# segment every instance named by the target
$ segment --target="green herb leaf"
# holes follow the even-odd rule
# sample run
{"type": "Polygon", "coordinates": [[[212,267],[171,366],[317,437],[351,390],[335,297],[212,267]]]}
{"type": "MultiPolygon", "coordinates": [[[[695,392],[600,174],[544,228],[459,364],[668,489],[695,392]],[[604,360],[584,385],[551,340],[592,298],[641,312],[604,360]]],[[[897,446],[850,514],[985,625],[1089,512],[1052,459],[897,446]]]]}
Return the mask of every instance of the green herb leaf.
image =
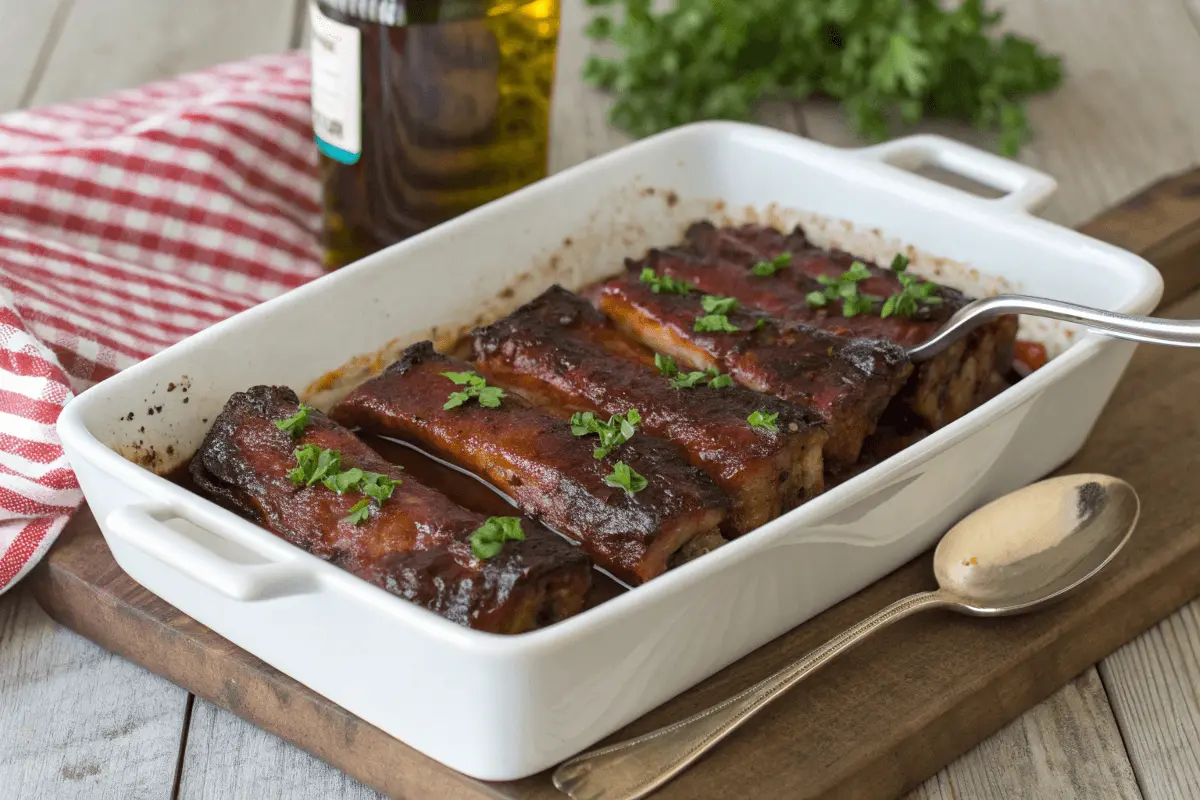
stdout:
{"type": "Polygon", "coordinates": [[[656,353],[654,361],[656,367],[662,376],[670,378],[678,374],[678,366],[671,356],[656,353]]]}
{"type": "Polygon", "coordinates": [[[486,560],[492,558],[501,551],[506,541],[522,541],[526,538],[521,528],[521,520],[517,517],[489,517],[481,527],[477,529],[471,534],[470,541],[474,555],[478,558],[486,560]]]}
{"type": "Polygon", "coordinates": [[[340,494],[350,491],[358,491],[368,496],[361,502],[365,503],[373,498],[381,504],[392,495],[395,486],[400,485],[401,481],[355,467],[342,471],[341,466],[341,455],[339,451],[320,448],[312,444],[307,444],[293,451],[298,466],[289,473],[290,480],[297,485],[311,485],[320,482],[327,488],[340,494]]]}
{"type": "Polygon", "coordinates": [[[690,389],[700,385],[707,380],[708,376],[705,372],[690,372],[680,374],[671,380],[671,385],[677,389],[690,389]]]}
{"type": "Polygon", "coordinates": [[[738,332],[740,329],[730,323],[726,314],[709,314],[709,315],[698,317],[694,324],[694,330],[698,332],[738,332]]]}
{"type": "Polygon", "coordinates": [[[312,485],[328,476],[336,474],[340,471],[341,459],[340,451],[322,449],[318,456],[316,467],[307,482],[307,485],[312,485]]]}
{"type": "Polygon", "coordinates": [[[322,448],[310,443],[295,449],[293,454],[298,466],[289,473],[289,477],[293,484],[298,485],[308,483],[317,466],[317,461],[322,448]]]}
{"type": "Polygon", "coordinates": [[[717,389],[727,387],[733,385],[733,380],[731,376],[727,374],[719,374],[714,370],[710,370],[710,379],[708,383],[709,388],[717,389]]]}
{"type": "Polygon", "coordinates": [[[922,281],[910,274],[902,272],[897,276],[901,284],[901,291],[892,295],[885,301],[880,313],[881,317],[898,316],[912,317],[918,313],[922,304],[927,305],[937,305],[943,302],[942,298],[934,294],[938,288],[936,284],[922,281]]]}
{"type": "Polygon", "coordinates": [[[687,295],[694,287],[687,282],[668,276],[658,276],[652,268],[644,268],[640,274],[640,281],[649,284],[653,293],[661,293],[687,295]]]}
{"type": "Polygon", "coordinates": [[[497,387],[487,386],[480,390],[478,400],[481,406],[492,408],[496,408],[501,406],[501,400],[504,396],[503,390],[497,387]]]}
{"type": "Polygon", "coordinates": [[[889,138],[894,121],[913,126],[926,116],[957,119],[996,133],[996,148],[1011,156],[1031,137],[1025,105],[1030,96],[1055,88],[1063,79],[1060,59],[1043,53],[1032,40],[1004,32],[1003,13],[987,11],[984,0],[939,3],[934,0],[758,0],[738,2],[684,0],[654,5],[647,0],[587,1],[603,7],[588,28],[588,35],[610,41],[616,50],[613,58],[587,58],[583,69],[585,81],[614,93],[609,120],[634,136],[644,136],[691,122],[707,119],[751,120],[762,99],[773,97],[801,101],[818,94],[840,100],[853,129],[873,140],[889,138]]]}
{"type": "Polygon", "coordinates": [[[401,480],[391,479],[381,474],[370,472],[364,472],[357,489],[369,497],[375,499],[380,505],[393,495],[394,487],[401,484],[401,480]]]}
{"type": "Polygon", "coordinates": [[[600,436],[600,446],[595,448],[593,454],[595,459],[599,460],[607,456],[610,452],[626,442],[635,434],[637,425],[642,421],[639,411],[635,408],[628,411],[624,416],[612,415],[607,422],[600,421],[592,412],[576,412],[570,419],[573,436],[583,436],[594,434],[600,436]]]}
{"type": "Polygon", "coordinates": [[[627,494],[632,495],[646,488],[648,480],[623,462],[619,461],[614,464],[613,472],[604,477],[605,484],[615,488],[623,488],[627,494]]]}
{"type": "Polygon", "coordinates": [[[358,525],[367,520],[370,515],[370,498],[365,497],[352,506],[346,519],[354,525],[358,525]]]}
{"type": "Polygon", "coordinates": [[[768,261],[760,261],[756,263],[751,267],[751,271],[755,276],[764,277],[769,277],[773,276],[780,270],[789,266],[791,261],[791,253],[785,252],[768,261]]]}
{"type": "Polygon", "coordinates": [[[323,479],[323,484],[328,488],[340,494],[344,493],[349,490],[356,487],[364,476],[364,472],[358,468],[352,468],[352,469],[332,475],[323,479]]]}
{"type": "Polygon", "coordinates": [[[282,431],[289,433],[295,438],[299,436],[308,424],[310,412],[314,411],[315,409],[304,404],[300,404],[296,413],[290,417],[282,420],[274,420],[274,425],[282,431]]]}
{"type": "Polygon", "coordinates": [[[857,283],[872,276],[869,270],[863,262],[855,261],[845,272],[836,277],[822,275],[817,277],[817,282],[824,287],[823,291],[810,292],[805,298],[810,307],[821,307],[840,301],[843,317],[852,317],[862,313],[872,313],[874,304],[882,298],[859,292],[857,283]]]}
{"type": "Polygon", "coordinates": [[[701,304],[705,312],[711,315],[727,315],[738,308],[738,303],[737,298],[708,295],[704,295],[701,299],[701,304]]]}
{"type": "Polygon", "coordinates": [[[775,432],[778,430],[775,424],[779,413],[772,413],[768,414],[761,410],[756,410],[750,414],[747,420],[752,428],[761,429],[771,432],[775,432]]]}
{"type": "Polygon", "coordinates": [[[901,273],[906,270],[910,263],[908,257],[903,254],[897,253],[890,266],[891,270],[897,273],[901,273]]]}
{"type": "Polygon", "coordinates": [[[501,400],[505,395],[504,391],[498,387],[488,386],[486,380],[472,371],[464,372],[445,372],[441,374],[457,385],[467,387],[462,391],[452,392],[443,406],[443,410],[449,410],[463,405],[474,397],[482,407],[496,408],[501,406],[501,400]]]}

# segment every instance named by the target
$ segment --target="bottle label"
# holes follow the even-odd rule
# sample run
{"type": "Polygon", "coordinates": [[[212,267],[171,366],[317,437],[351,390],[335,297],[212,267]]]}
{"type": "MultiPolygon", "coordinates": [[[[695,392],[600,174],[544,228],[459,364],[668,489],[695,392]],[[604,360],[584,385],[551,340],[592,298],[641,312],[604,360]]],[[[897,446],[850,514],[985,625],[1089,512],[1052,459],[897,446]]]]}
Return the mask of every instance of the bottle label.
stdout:
{"type": "Polygon", "coordinates": [[[356,27],[340,23],[328,17],[312,2],[310,6],[311,31],[312,101],[312,116],[315,139],[321,152],[332,159],[345,164],[354,164],[360,159],[362,150],[361,125],[362,112],[360,67],[361,59],[361,33],[356,27]]]}

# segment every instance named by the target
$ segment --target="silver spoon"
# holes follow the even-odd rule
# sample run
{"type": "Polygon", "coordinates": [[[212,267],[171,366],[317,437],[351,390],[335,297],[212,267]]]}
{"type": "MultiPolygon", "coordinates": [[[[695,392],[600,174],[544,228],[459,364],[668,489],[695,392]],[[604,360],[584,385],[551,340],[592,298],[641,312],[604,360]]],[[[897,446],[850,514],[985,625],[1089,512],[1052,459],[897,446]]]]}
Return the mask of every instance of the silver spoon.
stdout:
{"type": "Polygon", "coordinates": [[[1078,588],[1110,562],[1131,535],[1139,516],[1139,499],[1132,486],[1118,479],[1098,474],[1079,474],[1044,480],[993,501],[958,523],[941,540],[934,554],[934,571],[939,590],[912,595],[888,606],[763,681],[706,710],[648,734],[577,756],[561,764],[553,776],[555,786],[576,800],[639,800],[673,778],[785,691],[874,632],[921,610],[946,609],[981,617],[1019,614],[1041,608],[1078,588]]]}
{"type": "Polygon", "coordinates": [[[951,316],[932,338],[908,350],[908,355],[913,362],[922,362],[937,356],[979,325],[1003,315],[1020,314],[1050,318],[1078,324],[1119,338],[1140,342],[1191,347],[1200,346],[1200,321],[1181,321],[1158,318],[1130,316],[1060,301],[1021,295],[1008,294],[978,299],[964,306],[951,316]]]}

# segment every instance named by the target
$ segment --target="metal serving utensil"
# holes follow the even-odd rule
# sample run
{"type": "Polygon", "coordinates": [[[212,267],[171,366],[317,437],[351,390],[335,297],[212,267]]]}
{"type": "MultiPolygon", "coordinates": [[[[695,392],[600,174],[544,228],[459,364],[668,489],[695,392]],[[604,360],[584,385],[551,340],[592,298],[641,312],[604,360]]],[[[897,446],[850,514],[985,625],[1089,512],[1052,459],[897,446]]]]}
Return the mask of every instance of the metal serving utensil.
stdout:
{"type": "Polygon", "coordinates": [[[969,515],[946,533],[936,548],[933,567],[939,589],[906,597],[878,612],[768,678],[717,705],[664,728],[575,757],[561,764],[553,775],[555,786],[576,800],[639,800],[673,778],[785,691],[874,632],[917,612],[944,608],[972,616],[991,617],[1031,612],[1063,598],[1099,572],[1121,549],[1137,524],[1140,503],[1132,486],[1114,477],[1085,473],[1044,480],[1004,496],[969,515]]]}
{"type": "Polygon", "coordinates": [[[908,355],[913,362],[922,362],[937,356],[975,328],[988,321],[1004,315],[1019,314],[1044,317],[1078,324],[1114,337],[1140,342],[1190,347],[1200,346],[1200,321],[1175,320],[1125,315],[1070,303],[1023,295],[1007,294],[978,299],[964,306],[951,316],[935,335],[921,344],[908,349],[908,355]]]}

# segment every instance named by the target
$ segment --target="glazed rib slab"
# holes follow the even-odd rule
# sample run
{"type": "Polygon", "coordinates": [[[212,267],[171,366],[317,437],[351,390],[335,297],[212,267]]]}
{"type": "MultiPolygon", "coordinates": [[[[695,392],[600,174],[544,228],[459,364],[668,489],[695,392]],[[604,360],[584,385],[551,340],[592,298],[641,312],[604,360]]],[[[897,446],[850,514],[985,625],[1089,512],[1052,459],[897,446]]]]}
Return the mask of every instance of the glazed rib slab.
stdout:
{"type": "Polygon", "coordinates": [[[191,465],[192,479],[205,494],[267,528],[280,537],[380,587],[465,626],[494,633],[520,633],[575,614],[582,609],[593,575],[586,555],[531,519],[521,520],[525,541],[507,541],[497,555],[483,561],[473,554],[469,538],[486,520],[404,474],[343,428],[314,409],[300,437],[279,429],[272,421],[290,418],[300,407],[294,391],[281,387],[257,386],[232,396],[216,419],[191,465]],[[351,509],[364,496],[352,490],[340,495],[318,482],[311,486],[295,486],[288,475],[296,465],[294,449],[307,444],[340,451],[343,470],[356,467],[402,481],[380,506],[373,505],[369,518],[357,526],[347,519],[351,509]]]}
{"type": "Polygon", "coordinates": [[[449,394],[459,388],[442,373],[475,371],[497,386],[496,377],[469,363],[437,353],[429,341],[410,346],[385,372],[359,387],[333,409],[331,416],[341,424],[408,441],[489,481],[512,498],[527,513],[577,541],[597,564],[629,583],[640,584],[664,572],[673,560],[709,550],[723,541],[717,529],[727,514],[728,501],[705,472],[687,463],[678,446],[640,433],[601,460],[594,457],[596,436],[575,437],[568,422],[531,406],[510,391],[495,409],[472,401],[448,410],[443,407],[449,394]],[[604,483],[618,461],[626,463],[642,476],[653,476],[646,488],[634,494],[604,483]]]}
{"type": "Polygon", "coordinates": [[[865,438],[874,431],[877,420],[913,370],[902,347],[885,341],[843,337],[806,325],[779,323],[762,315],[739,309],[727,315],[736,332],[696,332],[695,320],[705,314],[698,291],[684,295],[653,291],[651,285],[639,279],[639,266],[625,274],[592,288],[588,293],[600,310],[622,329],[655,351],[674,357],[682,369],[717,370],[730,374],[740,385],[815,409],[828,423],[829,439],[824,448],[825,463],[834,467],[852,465],[858,458],[865,438]]]}
{"type": "MultiPolygon", "coordinates": [[[[705,221],[689,227],[683,246],[651,250],[644,260],[628,264],[632,268],[652,268],[656,273],[688,281],[705,293],[733,297],[780,320],[819,327],[838,335],[885,339],[907,347],[927,340],[953,312],[972,299],[948,287],[939,287],[940,305],[922,305],[915,317],[881,317],[876,313],[844,318],[834,305],[813,309],[807,302],[808,293],[825,288],[816,280],[819,275],[839,276],[857,259],[848,253],[823,250],[812,246],[799,226],[786,235],[772,228],[753,224],[720,229],[705,221]],[[790,266],[771,277],[756,277],[749,268],[757,262],[774,258],[784,253],[791,254],[790,266]]],[[[934,429],[941,428],[976,407],[993,373],[1005,375],[1010,368],[1017,327],[1016,317],[1003,317],[984,325],[937,357],[921,365],[906,390],[908,404],[934,429]]],[[[858,284],[861,292],[886,298],[901,288],[895,273],[864,261],[872,276],[858,284]]]]}
{"type": "Polygon", "coordinates": [[[474,358],[488,371],[538,404],[563,414],[578,411],[625,415],[631,408],[640,411],[643,431],[681,445],[690,462],[704,470],[730,498],[731,508],[724,530],[730,535],[741,535],[767,522],[823,490],[822,449],[828,435],[819,417],[809,410],[736,386],[719,389],[677,390],[653,369],[650,351],[636,348],[584,299],[556,285],[504,319],[471,333],[474,358]],[[746,418],[756,410],[778,414],[774,432],[750,426],[746,418]]]}

